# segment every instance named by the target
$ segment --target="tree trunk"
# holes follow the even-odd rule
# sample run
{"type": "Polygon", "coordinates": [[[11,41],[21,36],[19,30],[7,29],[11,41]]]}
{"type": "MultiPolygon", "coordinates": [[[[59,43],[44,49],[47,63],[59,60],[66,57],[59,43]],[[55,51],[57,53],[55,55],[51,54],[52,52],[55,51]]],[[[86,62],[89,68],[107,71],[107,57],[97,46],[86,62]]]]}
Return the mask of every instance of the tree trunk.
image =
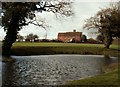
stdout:
{"type": "Polygon", "coordinates": [[[10,51],[13,43],[15,42],[17,38],[17,34],[19,26],[18,27],[19,20],[19,16],[13,15],[13,16],[9,25],[7,28],[8,28],[6,34],[4,42],[3,40],[2,49],[2,54],[5,56],[9,56],[10,55],[10,51]]]}
{"type": "Polygon", "coordinates": [[[105,35],[105,39],[104,42],[105,48],[106,48],[110,49],[109,48],[112,43],[112,39],[113,41],[112,36],[112,35],[110,31],[107,31],[105,35]]]}
{"type": "Polygon", "coordinates": [[[5,39],[3,42],[2,49],[2,53],[4,56],[8,56],[12,53],[10,53],[12,45],[16,40],[17,36],[17,31],[11,31],[11,29],[7,31],[5,39]]]}

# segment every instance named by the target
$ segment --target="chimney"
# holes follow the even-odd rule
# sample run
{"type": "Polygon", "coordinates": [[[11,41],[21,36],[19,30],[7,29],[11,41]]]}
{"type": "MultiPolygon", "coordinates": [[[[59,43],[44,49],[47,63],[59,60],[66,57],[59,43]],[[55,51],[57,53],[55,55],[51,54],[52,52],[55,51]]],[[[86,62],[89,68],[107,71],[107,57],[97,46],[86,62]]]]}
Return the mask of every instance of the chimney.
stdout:
{"type": "Polygon", "coordinates": [[[74,32],[76,32],[75,28],[73,31],[74,32]]]}

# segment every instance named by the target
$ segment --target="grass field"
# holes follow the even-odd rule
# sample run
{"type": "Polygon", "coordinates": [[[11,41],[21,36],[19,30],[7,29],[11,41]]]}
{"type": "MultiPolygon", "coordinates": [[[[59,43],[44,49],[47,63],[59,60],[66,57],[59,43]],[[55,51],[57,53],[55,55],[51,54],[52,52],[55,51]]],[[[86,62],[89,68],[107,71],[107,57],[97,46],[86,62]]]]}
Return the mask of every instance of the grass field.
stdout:
{"type": "MultiPolygon", "coordinates": [[[[86,47],[84,46],[91,47],[100,47],[104,48],[104,44],[94,44],[80,43],[60,43],[46,42],[31,42],[33,43],[29,42],[17,42],[12,45],[16,47],[17,45],[17,47],[20,46],[36,46],[49,47],[63,46],[65,46],[63,47],[68,46],[81,47],[86,47]]],[[[118,46],[119,45],[111,45],[110,48],[114,49],[118,49],[119,48],[120,49],[118,46]]]]}
{"type": "Polygon", "coordinates": [[[83,79],[78,80],[70,81],[65,84],[59,87],[71,87],[75,86],[80,87],[119,87],[119,73],[118,75],[120,67],[118,67],[118,64],[112,64],[105,69],[109,69],[110,70],[106,72],[108,73],[104,73],[93,77],[90,77],[83,79]]]}
{"type": "Polygon", "coordinates": [[[118,71],[115,71],[107,73],[92,77],[89,77],[85,79],[71,81],[65,84],[63,87],[68,87],[66,86],[72,85],[70,86],[79,85],[81,87],[94,87],[98,86],[103,87],[107,85],[109,86],[107,87],[118,87],[119,83],[118,76],[118,71]]]}
{"type": "Polygon", "coordinates": [[[12,54],[15,55],[34,55],[49,54],[87,54],[98,55],[102,55],[106,54],[104,55],[118,56],[118,53],[120,49],[118,45],[112,45],[111,44],[110,49],[108,49],[104,48],[104,45],[102,44],[91,44],[75,43],[50,43],[52,42],[47,43],[41,42],[42,43],[38,42],[40,43],[23,42],[17,42],[13,44],[12,50],[12,54]]]}

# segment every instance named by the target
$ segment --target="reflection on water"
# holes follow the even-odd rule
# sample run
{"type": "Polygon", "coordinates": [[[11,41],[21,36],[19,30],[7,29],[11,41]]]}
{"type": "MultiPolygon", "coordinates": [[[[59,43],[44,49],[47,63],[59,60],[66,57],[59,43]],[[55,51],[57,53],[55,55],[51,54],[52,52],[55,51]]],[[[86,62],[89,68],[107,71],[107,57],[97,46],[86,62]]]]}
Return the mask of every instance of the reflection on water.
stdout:
{"type": "Polygon", "coordinates": [[[2,78],[3,83],[1,84],[6,85],[34,85],[38,84],[51,85],[58,85],[63,84],[67,81],[81,79],[79,78],[84,78],[89,76],[93,76],[102,73],[102,69],[105,64],[109,64],[115,62],[117,62],[117,58],[116,57],[112,57],[108,58],[103,56],[94,55],[43,55],[39,56],[11,56],[16,59],[16,62],[12,63],[2,63],[2,67],[3,69],[2,73],[3,79],[2,78]]]}
{"type": "Polygon", "coordinates": [[[104,61],[105,63],[103,64],[108,65],[112,63],[118,62],[118,59],[115,57],[111,57],[107,55],[104,55],[104,61]]]}

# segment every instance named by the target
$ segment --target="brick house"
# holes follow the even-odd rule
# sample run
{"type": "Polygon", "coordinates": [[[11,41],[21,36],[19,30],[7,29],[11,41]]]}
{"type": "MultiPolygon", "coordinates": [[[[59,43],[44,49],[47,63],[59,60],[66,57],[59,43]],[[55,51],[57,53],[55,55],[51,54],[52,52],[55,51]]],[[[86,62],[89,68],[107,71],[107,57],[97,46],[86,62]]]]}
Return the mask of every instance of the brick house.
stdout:
{"type": "Polygon", "coordinates": [[[81,40],[82,32],[76,32],[76,30],[73,30],[73,32],[68,32],[62,33],[58,33],[58,40],[64,42],[69,42],[73,41],[73,39],[77,42],[81,42],[81,40]]]}

